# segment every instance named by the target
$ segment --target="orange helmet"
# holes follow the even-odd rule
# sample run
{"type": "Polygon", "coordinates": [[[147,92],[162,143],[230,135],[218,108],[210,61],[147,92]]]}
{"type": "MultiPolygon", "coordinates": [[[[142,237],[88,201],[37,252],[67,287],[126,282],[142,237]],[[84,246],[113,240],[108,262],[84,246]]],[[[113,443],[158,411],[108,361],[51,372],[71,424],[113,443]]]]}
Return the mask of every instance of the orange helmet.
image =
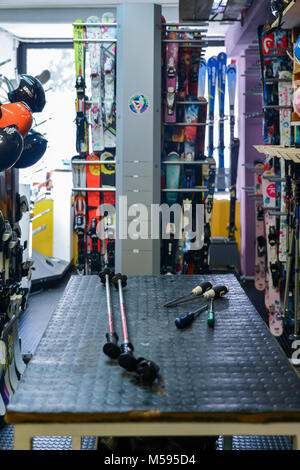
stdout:
{"type": "Polygon", "coordinates": [[[24,138],[31,128],[32,124],[32,116],[31,112],[24,102],[19,102],[17,103],[6,103],[0,105],[0,127],[5,127],[11,125],[15,125],[24,138]]]}

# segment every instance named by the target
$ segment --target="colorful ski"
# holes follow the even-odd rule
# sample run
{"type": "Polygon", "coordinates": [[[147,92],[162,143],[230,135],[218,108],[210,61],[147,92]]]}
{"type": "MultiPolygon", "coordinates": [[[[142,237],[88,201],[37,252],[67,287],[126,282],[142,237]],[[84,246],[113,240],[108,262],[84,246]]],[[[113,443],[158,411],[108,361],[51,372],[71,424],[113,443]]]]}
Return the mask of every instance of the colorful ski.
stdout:
{"type": "Polygon", "coordinates": [[[99,18],[95,16],[91,16],[87,19],[87,23],[95,23],[95,26],[89,25],[86,27],[87,35],[87,39],[92,41],[88,43],[89,58],[91,74],[91,98],[90,117],[92,141],[92,148],[94,152],[98,152],[104,150],[104,134],[103,127],[102,104],[101,70],[100,68],[101,62],[101,46],[99,41],[102,37],[99,18]]]}
{"type": "MultiPolygon", "coordinates": [[[[219,148],[218,146],[219,154],[218,174],[217,183],[217,191],[225,191],[226,184],[225,183],[224,153],[225,146],[224,145],[224,129],[225,107],[225,90],[227,66],[227,57],[226,53],[222,52],[217,56],[218,66],[218,87],[219,109],[219,148]]],[[[230,101],[230,110],[232,104],[230,101]]],[[[229,93],[229,100],[231,96],[229,93]]]]}
{"type": "MultiPolygon", "coordinates": [[[[93,264],[93,271],[95,272],[95,263],[98,258],[95,254],[95,241],[94,218],[96,221],[96,228],[99,221],[99,216],[98,209],[101,203],[100,196],[100,191],[91,190],[93,191],[87,191],[87,225],[89,229],[87,233],[90,239],[88,247],[90,256],[90,269],[91,267],[91,263],[93,264]],[[92,262],[93,257],[93,263],[92,262]]],[[[87,188],[100,188],[100,164],[91,165],[86,165],[86,178],[87,188]]],[[[92,162],[100,160],[97,154],[91,154],[86,157],[86,161],[92,162]]],[[[100,238],[97,242],[99,256],[100,258],[100,238]]],[[[100,266],[97,267],[100,269],[100,266]]]]}
{"type": "Polygon", "coordinates": [[[169,40],[173,39],[176,41],[166,43],[166,60],[165,58],[166,66],[166,86],[165,109],[165,122],[176,122],[176,93],[178,66],[178,51],[179,49],[177,39],[178,41],[178,33],[169,29],[167,30],[166,39],[169,40]]]}
{"type": "Polygon", "coordinates": [[[76,82],[75,86],[77,95],[76,100],[76,127],[77,131],[76,136],[76,149],[79,154],[87,151],[86,132],[87,124],[86,120],[85,97],[85,90],[86,86],[85,81],[85,54],[86,46],[84,41],[86,38],[86,31],[84,26],[81,26],[82,20],[76,20],[74,27],[74,40],[75,62],[76,82]]]}
{"type": "Polygon", "coordinates": [[[281,303],[279,286],[280,272],[280,267],[277,254],[277,241],[276,216],[270,213],[276,206],[276,184],[268,179],[268,177],[274,177],[275,174],[274,163],[271,157],[265,164],[262,180],[263,201],[265,210],[265,224],[267,247],[268,271],[268,295],[269,315],[269,326],[271,333],[275,336],[280,336],[283,332],[283,322],[281,312],[281,303]]]}
{"type": "Polygon", "coordinates": [[[266,241],[265,237],[264,216],[263,198],[262,189],[262,176],[264,165],[261,160],[258,159],[254,161],[255,172],[254,173],[254,180],[256,203],[255,201],[256,211],[256,228],[255,251],[255,286],[257,290],[261,291],[265,290],[266,286],[266,241]]]}
{"type": "MultiPolygon", "coordinates": [[[[116,147],[116,120],[115,97],[115,77],[116,55],[116,41],[108,42],[103,42],[102,50],[103,56],[103,65],[104,101],[104,148],[112,148],[116,147]]],[[[101,27],[102,35],[102,39],[107,40],[115,40],[116,36],[116,26],[110,26],[110,24],[117,22],[113,14],[108,12],[103,14],[101,19],[102,23],[106,23],[109,25],[101,27]]]]}
{"type": "MultiPolygon", "coordinates": [[[[115,215],[108,214],[105,218],[105,236],[103,244],[103,248],[102,253],[103,253],[106,266],[113,268],[114,266],[115,238],[115,215]]],[[[101,155],[101,159],[106,161],[109,163],[101,165],[101,184],[102,188],[115,189],[115,177],[116,169],[115,164],[108,162],[114,160],[115,158],[113,154],[109,152],[103,152],[101,155]]],[[[102,191],[102,198],[103,204],[108,204],[115,207],[115,191],[102,191]]]]}
{"type": "Polygon", "coordinates": [[[201,64],[199,68],[198,75],[198,84],[197,97],[201,104],[199,112],[199,122],[204,126],[199,126],[197,134],[197,153],[203,160],[205,153],[205,139],[206,131],[207,109],[207,102],[205,98],[206,77],[207,73],[207,65],[205,59],[202,59],[201,64]]]}
{"type": "Polygon", "coordinates": [[[212,57],[207,61],[208,79],[208,97],[209,131],[208,155],[212,159],[214,152],[214,111],[215,99],[216,83],[218,67],[218,63],[216,57],[212,57]]]}
{"type": "MultiPolygon", "coordinates": [[[[291,144],[291,120],[293,87],[292,82],[292,74],[288,71],[279,71],[279,81],[278,86],[280,113],[280,145],[289,147],[291,144]]],[[[287,251],[288,249],[287,244],[288,236],[287,232],[288,228],[288,222],[287,217],[282,215],[287,211],[286,197],[285,199],[286,189],[286,184],[285,179],[286,175],[285,168],[285,161],[282,157],[280,160],[281,176],[281,203],[280,210],[282,213],[280,220],[279,255],[279,261],[283,262],[287,262],[287,251]]]]}
{"type": "MultiPolygon", "coordinates": [[[[170,217],[170,222],[166,228],[166,234],[169,235],[169,239],[164,240],[163,247],[163,261],[162,274],[176,274],[176,261],[177,241],[174,237],[177,228],[175,225],[174,214],[172,211],[170,217]]],[[[166,189],[179,189],[180,173],[180,165],[172,164],[168,164],[166,170],[166,189]]],[[[170,206],[178,202],[178,192],[167,191],[165,199],[166,203],[170,206]]],[[[171,161],[173,160],[175,161],[180,159],[179,155],[175,152],[172,152],[167,155],[167,160],[171,161]]]]}

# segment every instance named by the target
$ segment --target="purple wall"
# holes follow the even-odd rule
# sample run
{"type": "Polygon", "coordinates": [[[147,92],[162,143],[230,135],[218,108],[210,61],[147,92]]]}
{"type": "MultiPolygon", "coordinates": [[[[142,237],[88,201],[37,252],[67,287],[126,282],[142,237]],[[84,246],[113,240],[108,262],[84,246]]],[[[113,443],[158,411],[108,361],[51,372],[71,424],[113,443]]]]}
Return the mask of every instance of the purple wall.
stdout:
{"type": "Polygon", "coordinates": [[[256,0],[249,10],[245,19],[244,26],[236,23],[228,29],[225,41],[228,56],[237,60],[238,82],[237,92],[238,98],[239,115],[237,129],[237,136],[240,140],[239,166],[238,170],[237,191],[237,195],[240,202],[241,246],[241,266],[242,274],[246,276],[254,276],[255,254],[255,200],[249,196],[240,188],[254,186],[254,176],[253,172],[242,165],[251,163],[260,156],[252,146],[262,144],[262,118],[246,118],[245,114],[262,112],[262,95],[245,95],[245,92],[250,90],[259,82],[261,75],[260,69],[256,68],[256,76],[242,76],[247,73],[250,74],[250,69],[259,58],[258,49],[253,54],[253,41],[257,41],[257,27],[261,24],[265,23],[268,11],[268,0],[256,0]]]}

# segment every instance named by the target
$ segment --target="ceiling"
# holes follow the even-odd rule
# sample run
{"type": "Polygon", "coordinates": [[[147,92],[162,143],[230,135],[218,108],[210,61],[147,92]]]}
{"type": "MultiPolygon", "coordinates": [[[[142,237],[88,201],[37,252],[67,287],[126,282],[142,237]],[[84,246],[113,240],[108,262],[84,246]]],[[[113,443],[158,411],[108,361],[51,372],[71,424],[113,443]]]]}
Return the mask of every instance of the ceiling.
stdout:
{"type": "MultiPolygon", "coordinates": [[[[113,10],[121,3],[137,3],[130,0],[125,0],[121,1],[113,0],[106,2],[99,0],[89,0],[83,5],[82,0],[62,0],[60,3],[56,0],[12,0],[11,2],[0,0],[0,27],[6,30],[22,40],[54,39],[67,39],[71,40],[73,34],[72,23],[78,18],[85,18],[90,15],[95,14],[99,16],[99,9],[107,11],[113,10]]],[[[162,5],[162,12],[165,17],[167,22],[178,22],[179,18],[179,0],[155,0],[155,3],[162,5]]],[[[209,24],[208,29],[207,36],[219,37],[223,38],[229,26],[228,23],[213,22],[209,24]]],[[[140,0],[139,3],[149,3],[149,0],[140,0]]]]}

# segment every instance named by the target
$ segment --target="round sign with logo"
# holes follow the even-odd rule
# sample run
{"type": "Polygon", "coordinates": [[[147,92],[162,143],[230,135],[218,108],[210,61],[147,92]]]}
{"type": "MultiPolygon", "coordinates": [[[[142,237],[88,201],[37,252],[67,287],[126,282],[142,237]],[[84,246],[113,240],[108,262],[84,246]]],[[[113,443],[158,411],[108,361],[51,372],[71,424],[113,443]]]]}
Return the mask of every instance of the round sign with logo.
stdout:
{"type": "Polygon", "coordinates": [[[129,102],[129,107],[131,111],[135,114],[143,114],[149,107],[149,103],[147,98],[142,94],[138,95],[134,95],[133,98],[132,96],[129,102]]]}

